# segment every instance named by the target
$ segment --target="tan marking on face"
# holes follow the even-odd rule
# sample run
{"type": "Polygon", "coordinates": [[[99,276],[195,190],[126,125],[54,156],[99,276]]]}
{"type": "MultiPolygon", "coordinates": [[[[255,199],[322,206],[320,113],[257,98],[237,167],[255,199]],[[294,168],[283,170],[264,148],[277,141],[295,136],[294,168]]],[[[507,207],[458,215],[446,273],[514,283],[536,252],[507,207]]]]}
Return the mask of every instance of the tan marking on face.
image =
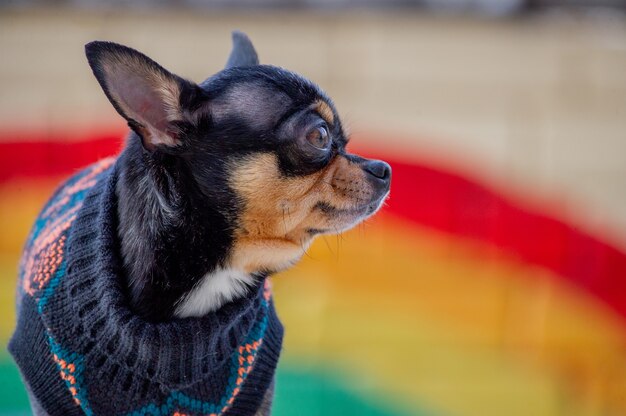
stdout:
{"type": "Polygon", "coordinates": [[[334,114],[331,108],[328,103],[320,99],[316,102],[315,107],[316,110],[325,121],[330,125],[334,124],[334,114]]]}
{"type": "Polygon", "coordinates": [[[235,241],[230,260],[230,266],[249,272],[264,270],[278,271],[290,266],[302,256],[312,240],[310,229],[325,230],[329,233],[337,232],[358,220],[358,215],[345,212],[330,214],[316,207],[320,202],[341,210],[350,210],[367,204],[373,193],[361,167],[350,162],[344,157],[338,156],[322,170],[307,176],[287,177],[280,174],[276,155],[270,154],[260,154],[238,162],[231,170],[232,174],[230,184],[245,204],[239,219],[239,226],[235,233],[235,241]]]}

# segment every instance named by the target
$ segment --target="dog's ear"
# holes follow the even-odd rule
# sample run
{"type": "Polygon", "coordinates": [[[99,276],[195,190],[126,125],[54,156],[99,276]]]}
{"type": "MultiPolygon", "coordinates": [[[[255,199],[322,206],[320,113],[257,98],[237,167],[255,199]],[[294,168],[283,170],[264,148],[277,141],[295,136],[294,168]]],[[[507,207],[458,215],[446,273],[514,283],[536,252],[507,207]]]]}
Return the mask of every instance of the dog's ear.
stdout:
{"type": "Polygon", "coordinates": [[[123,116],[134,131],[141,136],[144,146],[151,151],[160,146],[177,146],[181,144],[179,130],[180,122],[185,120],[185,112],[181,104],[181,98],[183,94],[187,97],[200,90],[198,86],[171,73],[143,54],[125,46],[109,42],[96,41],[85,45],[87,58],[95,76],[109,99],[119,114],[123,116]]]}
{"type": "Polygon", "coordinates": [[[232,37],[233,47],[225,67],[227,69],[234,67],[242,67],[258,65],[259,61],[258,56],[252,43],[245,33],[238,31],[232,31],[232,37]]]}

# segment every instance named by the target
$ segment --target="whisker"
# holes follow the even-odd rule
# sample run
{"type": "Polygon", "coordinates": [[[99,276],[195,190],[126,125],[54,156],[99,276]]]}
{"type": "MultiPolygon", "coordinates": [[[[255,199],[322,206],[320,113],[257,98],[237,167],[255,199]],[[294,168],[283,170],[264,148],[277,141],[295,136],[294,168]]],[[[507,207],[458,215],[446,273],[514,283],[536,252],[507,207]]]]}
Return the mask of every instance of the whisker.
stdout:
{"type": "Polygon", "coordinates": [[[343,233],[341,233],[337,227],[338,226],[334,226],[336,236],[337,240],[337,245],[338,249],[337,256],[337,261],[339,258],[339,251],[341,250],[343,241],[344,241],[343,233]]]}
{"type": "Polygon", "coordinates": [[[286,208],[284,206],[282,209],[282,215],[284,230],[285,233],[287,233],[287,228],[285,216],[285,212],[286,208]]]}
{"type": "Polygon", "coordinates": [[[322,238],[331,254],[332,254],[334,258],[335,254],[333,250],[326,237],[326,235],[322,235],[322,238]]]}
{"type": "Polygon", "coordinates": [[[300,245],[300,247],[302,251],[304,257],[305,256],[309,258],[309,259],[316,260],[307,252],[307,248],[304,247],[304,244],[301,240],[300,245]]]}

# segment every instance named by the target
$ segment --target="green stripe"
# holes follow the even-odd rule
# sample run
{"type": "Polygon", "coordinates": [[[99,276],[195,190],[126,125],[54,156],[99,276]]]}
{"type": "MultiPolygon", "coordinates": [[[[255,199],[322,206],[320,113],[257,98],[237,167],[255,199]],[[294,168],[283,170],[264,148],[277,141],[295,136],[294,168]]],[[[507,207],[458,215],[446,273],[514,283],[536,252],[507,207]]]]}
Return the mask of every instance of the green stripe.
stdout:
{"type": "Polygon", "coordinates": [[[343,416],[348,415],[371,416],[433,416],[433,412],[407,407],[384,399],[384,392],[374,391],[372,387],[352,382],[348,379],[326,368],[321,369],[299,368],[292,361],[279,364],[277,375],[275,395],[272,416],[343,416]]]}
{"type": "Polygon", "coordinates": [[[23,386],[19,372],[16,366],[5,351],[1,351],[0,356],[0,416],[28,415],[30,409],[26,392],[23,386]]]}

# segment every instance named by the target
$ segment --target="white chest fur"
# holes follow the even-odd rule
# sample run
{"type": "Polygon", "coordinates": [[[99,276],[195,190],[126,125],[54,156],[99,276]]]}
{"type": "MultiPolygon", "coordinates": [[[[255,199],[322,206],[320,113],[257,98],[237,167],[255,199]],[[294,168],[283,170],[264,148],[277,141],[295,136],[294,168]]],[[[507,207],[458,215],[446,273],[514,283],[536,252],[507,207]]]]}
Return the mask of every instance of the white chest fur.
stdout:
{"type": "Polygon", "coordinates": [[[237,298],[244,296],[254,282],[254,278],[248,274],[234,269],[219,269],[204,276],[192,290],[181,300],[176,308],[175,315],[178,318],[202,316],[209,312],[217,310],[223,305],[237,298]]]}

